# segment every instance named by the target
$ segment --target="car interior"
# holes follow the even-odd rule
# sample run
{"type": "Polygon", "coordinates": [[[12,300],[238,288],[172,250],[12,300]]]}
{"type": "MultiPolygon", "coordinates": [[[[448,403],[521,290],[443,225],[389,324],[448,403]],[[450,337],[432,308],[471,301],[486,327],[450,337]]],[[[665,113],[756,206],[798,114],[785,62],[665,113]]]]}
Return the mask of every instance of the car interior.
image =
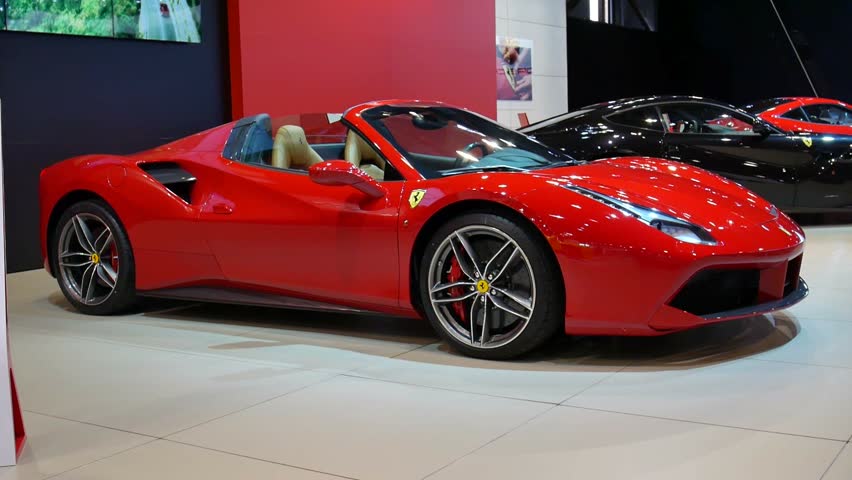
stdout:
{"type": "Polygon", "coordinates": [[[272,137],[272,121],[267,113],[252,117],[248,117],[236,123],[223,153],[226,158],[249,164],[280,169],[305,171],[315,164],[330,160],[342,159],[351,163],[377,180],[384,180],[386,163],[384,158],[357,133],[351,129],[347,132],[344,143],[309,143],[303,127],[295,125],[281,125],[272,137]]]}
{"type": "Polygon", "coordinates": [[[752,134],[752,125],[716,108],[706,108],[682,107],[661,108],[661,115],[669,133],[698,134],[752,134]]]}
{"type": "Polygon", "coordinates": [[[844,108],[837,105],[821,104],[816,104],[803,107],[803,111],[807,114],[807,122],[832,125],[852,125],[852,112],[844,108]]]}

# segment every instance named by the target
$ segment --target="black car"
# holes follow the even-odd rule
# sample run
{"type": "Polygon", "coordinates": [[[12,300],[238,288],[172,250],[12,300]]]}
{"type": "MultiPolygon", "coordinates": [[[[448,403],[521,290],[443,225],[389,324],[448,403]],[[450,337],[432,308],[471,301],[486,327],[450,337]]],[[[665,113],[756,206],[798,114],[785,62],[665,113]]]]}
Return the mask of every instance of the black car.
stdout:
{"type": "Polygon", "coordinates": [[[756,117],[727,104],[692,96],[652,96],[618,100],[589,106],[524,127],[521,131],[579,160],[593,160],[618,156],[645,156],[660,157],[691,164],[714,172],[738,182],[789,212],[852,210],[852,136],[812,134],[800,135],[786,133],[756,117]]]}

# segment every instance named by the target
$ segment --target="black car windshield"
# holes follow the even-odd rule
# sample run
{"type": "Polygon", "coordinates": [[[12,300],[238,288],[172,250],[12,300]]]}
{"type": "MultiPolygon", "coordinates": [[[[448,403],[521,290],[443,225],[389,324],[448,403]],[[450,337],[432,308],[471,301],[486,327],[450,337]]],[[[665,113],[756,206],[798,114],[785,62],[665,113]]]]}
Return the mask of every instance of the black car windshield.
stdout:
{"type": "Polygon", "coordinates": [[[378,107],[364,111],[361,116],[404,155],[411,165],[426,178],[431,178],[487,170],[521,171],[536,168],[541,168],[573,161],[569,156],[560,153],[524,135],[506,128],[482,116],[464,110],[441,106],[395,105],[378,107]]]}

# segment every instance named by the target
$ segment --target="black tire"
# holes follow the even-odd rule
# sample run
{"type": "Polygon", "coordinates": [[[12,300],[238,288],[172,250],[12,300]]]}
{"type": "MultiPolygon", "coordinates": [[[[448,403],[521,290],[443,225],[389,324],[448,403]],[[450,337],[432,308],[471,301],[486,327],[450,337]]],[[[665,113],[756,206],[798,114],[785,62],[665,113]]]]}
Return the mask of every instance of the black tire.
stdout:
{"type": "MultiPolygon", "coordinates": [[[[419,271],[418,286],[424,313],[437,333],[455,349],[468,356],[497,360],[510,359],[528,353],[554,336],[564,326],[564,291],[561,271],[548,245],[536,231],[521,222],[499,212],[483,211],[461,215],[450,220],[436,230],[425,249],[419,271]],[[531,314],[526,325],[517,336],[506,344],[487,348],[475,345],[475,334],[471,332],[468,342],[461,341],[439,317],[440,313],[432,300],[430,285],[434,280],[430,277],[430,267],[447,251],[446,242],[458,231],[474,231],[478,228],[495,229],[515,243],[528,261],[523,264],[529,266],[531,270],[527,276],[534,278],[531,314]]],[[[435,273],[447,270],[443,262],[436,264],[435,273]]],[[[484,296],[501,294],[488,291],[484,296]]],[[[470,286],[469,291],[472,296],[474,288],[470,286]]],[[[492,304],[490,312],[497,312],[492,304]]],[[[443,318],[447,318],[446,309],[443,318]]],[[[479,258],[481,264],[486,262],[479,258]]],[[[468,303],[463,303],[467,309],[468,303]]]]}
{"type": "MultiPolygon", "coordinates": [[[[108,315],[124,312],[133,306],[137,300],[135,288],[135,265],[132,249],[125,231],[114,211],[104,202],[97,200],[85,200],[72,205],[63,212],[50,235],[50,249],[51,267],[65,297],[74,308],[82,313],[93,315],[108,315]],[[116,275],[115,285],[111,292],[104,295],[104,299],[96,304],[87,304],[81,293],[74,291],[75,285],[79,287],[84,283],[78,282],[72,285],[67,281],[68,275],[77,275],[88,267],[76,267],[69,269],[60,266],[62,231],[67,228],[74,228],[72,221],[81,214],[95,223],[99,221],[108,227],[113,239],[110,256],[117,256],[117,263],[113,264],[118,269],[110,267],[116,275]]],[[[92,273],[93,280],[99,289],[109,289],[109,285],[92,273]]],[[[75,236],[73,241],[78,242],[79,237],[75,236]]]]}

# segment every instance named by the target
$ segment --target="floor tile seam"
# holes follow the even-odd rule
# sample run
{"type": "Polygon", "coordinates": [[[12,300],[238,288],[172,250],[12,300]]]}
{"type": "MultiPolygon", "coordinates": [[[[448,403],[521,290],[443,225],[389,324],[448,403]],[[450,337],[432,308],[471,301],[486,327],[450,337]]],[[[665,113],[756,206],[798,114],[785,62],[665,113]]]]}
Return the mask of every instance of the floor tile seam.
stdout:
{"type": "Polygon", "coordinates": [[[774,363],[779,363],[803,366],[807,366],[825,368],[845,370],[852,370],[852,366],[836,365],[827,364],[823,363],[812,363],[799,361],[785,360],[755,357],[753,358],[749,358],[749,360],[774,363]]]}
{"type": "Polygon", "coordinates": [[[97,463],[128,452],[133,450],[150,444],[160,440],[157,438],[150,438],[148,441],[119,451],[106,456],[66,470],[44,477],[43,480],[47,480],[73,471],[78,470],[97,463]]]}
{"type": "Polygon", "coordinates": [[[26,408],[22,410],[24,412],[34,414],[54,419],[77,423],[79,424],[101,428],[119,432],[129,434],[145,437],[152,439],[160,439],[160,436],[137,432],[92,422],[70,418],[58,415],[46,413],[26,408]]]}
{"type": "Polygon", "coordinates": [[[277,363],[273,361],[254,359],[242,357],[234,357],[221,354],[183,350],[172,348],[138,344],[122,341],[93,337],[82,336],[77,334],[59,334],[47,331],[39,330],[23,327],[17,328],[25,328],[31,333],[49,336],[55,338],[69,338],[97,343],[134,348],[141,350],[164,352],[177,354],[186,356],[222,360],[257,365],[272,366],[280,368],[307,371],[328,372],[329,369],[294,366],[284,363],[277,363]]]}
{"type": "Polygon", "coordinates": [[[420,345],[404,352],[388,357],[386,358],[396,359],[404,355],[408,354],[426,347],[439,344],[441,342],[432,342],[432,343],[420,345]]]}
{"type": "Polygon", "coordinates": [[[508,400],[525,402],[537,404],[554,405],[559,405],[555,402],[500,395],[456,389],[431,385],[425,385],[417,383],[406,382],[395,380],[371,377],[362,374],[358,374],[356,370],[341,372],[339,376],[350,378],[387,383],[397,385],[422,388],[439,391],[455,393],[460,393],[477,396],[504,400],[508,400]]]}
{"type": "Polygon", "coordinates": [[[670,421],[723,428],[740,430],[801,438],[826,441],[838,443],[847,443],[847,441],[842,439],[825,437],[787,432],[724,424],[685,419],[623,411],[590,407],[586,406],[566,404],[560,404],[559,407],[608,413],[638,417],[653,419],[670,421]]]}
{"type": "Polygon", "coordinates": [[[164,439],[169,439],[179,434],[199,427],[204,425],[244,411],[267,403],[301,391],[330,381],[342,375],[342,373],[336,374],[328,374],[329,376],[294,389],[274,396],[255,403],[218,416],[201,422],[197,424],[163,435],[157,438],[164,439]]]}
{"type": "Polygon", "coordinates": [[[823,480],[837,461],[843,452],[845,448],[848,448],[848,442],[846,445],[842,446],[829,464],[825,469],[820,477],[820,480],[823,480]]]}
{"type": "Polygon", "coordinates": [[[519,429],[545,414],[560,406],[556,404],[552,404],[550,407],[520,423],[480,445],[466,453],[452,460],[446,464],[424,476],[420,480],[425,480],[430,477],[449,467],[465,458],[469,457],[482,449],[519,429]]]}
{"type": "Polygon", "coordinates": [[[582,389],[578,392],[576,392],[559,402],[558,401],[558,405],[561,405],[570,400],[578,396],[592,388],[602,383],[608,379],[623,371],[630,366],[636,363],[635,362],[623,366],[616,371],[606,375],[597,381],[590,385],[582,389]]]}
{"type": "Polygon", "coordinates": [[[243,454],[196,444],[194,443],[167,438],[163,438],[162,441],[169,442],[180,445],[188,446],[214,452],[218,453],[247,459],[275,465],[287,467],[310,472],[348,480],[360,480],[357,478],[335,473],[318,470],[293,464],[286,463],[243,454]]]}

